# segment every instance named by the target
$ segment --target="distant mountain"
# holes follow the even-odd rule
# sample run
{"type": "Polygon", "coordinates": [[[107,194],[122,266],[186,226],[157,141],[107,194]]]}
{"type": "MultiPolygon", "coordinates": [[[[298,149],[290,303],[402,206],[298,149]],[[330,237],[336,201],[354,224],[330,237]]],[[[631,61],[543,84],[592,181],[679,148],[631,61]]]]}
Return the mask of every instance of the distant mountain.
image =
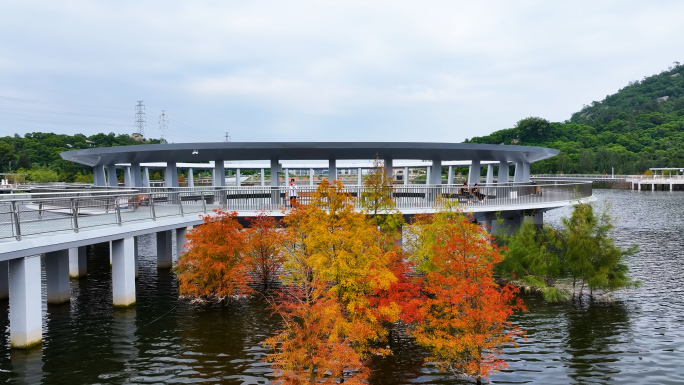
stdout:
{"type": "Polygon", "coordinates": [[[611,167],[615,168],[615,174],[627,174],[642,173],[652,167],[684,167],[684,66],[676,61],[672,67],[658,74],[633,82],[599,102],[593,102],[572,115],[570,120],[563,122],[550,122],[540,118],[531,117],[520,120],[514,128],[499,130],[487,136],[473,138],[465,142],[496,144],[512,144],[551,147],[562,150],[557,157],[533,164],[532,173],[611,173],[611,167]]]}

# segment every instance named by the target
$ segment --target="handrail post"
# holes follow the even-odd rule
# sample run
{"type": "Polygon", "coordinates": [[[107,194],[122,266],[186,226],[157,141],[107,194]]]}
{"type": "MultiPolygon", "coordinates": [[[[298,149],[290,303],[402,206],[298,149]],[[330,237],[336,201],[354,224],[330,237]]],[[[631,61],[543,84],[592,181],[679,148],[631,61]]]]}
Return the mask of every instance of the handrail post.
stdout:
{"type": "Polygon", "coordinates": [[[156,213],[154,203],[154,198],[152,194],[149,194],[148,197],[149,197],[150,207],[152,218],[153,221],[156,221],[156,213]]]}
{"type": "Polygon", "coordinates": [[[117,224],[120,226],[122,226],[121,210],[120,209],[119,202],[115,201],[115,209],[117,224]]]}
{"type": "Polygon", "coordinates": [[[16,201],[12,201],[11,203],[12,207],[12,213],[14,221],[14,224],[15,236],[17,240],[21,240],[21,231],[20,227],[18,210],[17,208],[16,201]]]}
{"type": "Polygon", "coordinates": [[[206,214],[207,212],[206,202],[205,198],[204,193],[205,192],[201,191],[201,196],[203,212],[206,214]]]}
{"type": "Polygon", "coordinates": [[[74,232],[78,233],[79,231],[78,218],[78,201],[74,198],[72,198],[71,201],[72,221],[72,225],[74,232]]]}

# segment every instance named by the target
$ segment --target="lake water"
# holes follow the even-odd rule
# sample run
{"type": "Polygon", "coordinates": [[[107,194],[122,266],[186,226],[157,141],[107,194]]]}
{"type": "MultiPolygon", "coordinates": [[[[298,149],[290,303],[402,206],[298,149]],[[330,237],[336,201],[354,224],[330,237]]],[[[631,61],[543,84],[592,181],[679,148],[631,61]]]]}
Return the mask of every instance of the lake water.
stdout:
{"type": "MultiPolygon", "coordinates": [[[[156,270],[154,237],[142,237],[141,243],[140,277],[137,286],[137,303],[134,309],[114,311],[111,304],[111,277],[107,245],[90,249],[88,260],[89,278],[72,282],[72,299],[69,305],[46,307],[43,347],[26,352],[9,350],[8,302],[0,302],[0,382],[34,384],[179,383],[269,384],[273,377],[268,365],[261,362],[265,352],[259,343],[278,328],[278,323],[262,305],[255,301],[236,309],[220,308],[200,309],[178,299],[174,274],[156,270]]],[[[529,312],[515,316],[513,320],[527,331],[527,341],[505,353],[508,369],[491,377],[492,383],[501,384],[684,384],[684,300],[682,296],[684,277],[684,192],[644,192],[613,190],[594,190],[598,201],[612,201],[618,242],[623,245],[638,243],[640,251],[626,260],[633,276],[644,283],[641,288],[617,292],[615,302],[608,304],[547,304],[535,297],[525,297],[529,312]]],[[[391,341],[394,355],[373,360],[371,384],[460,384],[473,383],[422,366],[425,353],[405,337],[391,341]]],[[[561,217],[569,215],[569,208],[547,212],[545,221],[558,226],[561,217]]]]}

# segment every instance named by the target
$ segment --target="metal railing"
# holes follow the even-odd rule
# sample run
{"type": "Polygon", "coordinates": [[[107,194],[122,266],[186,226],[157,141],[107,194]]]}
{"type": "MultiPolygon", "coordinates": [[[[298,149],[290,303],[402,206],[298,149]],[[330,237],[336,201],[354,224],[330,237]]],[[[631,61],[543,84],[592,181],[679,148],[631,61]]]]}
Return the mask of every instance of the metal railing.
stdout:
{"type": "MultiPolygon", "coordinates": [[[[165,217],[180,217],[210,212],[215,209],[247,213],[263,211],[279,211],[290,206],[290,198],[286,187],[251,187],[146,188],[137,190],[105,191],[78,191],[58,193],[8,195],[0,201],[0,239],[13,239],[21,240],[22,236],[41,234],[67,230],[78,232],[84,229],[102,226],[112,226],[141,221],[153,221],[165,217]]],[[[418,185],[410,186],[398,185],[383,188],[380,192],[392,198],[399,210],[438,208],[448,203],[462,205],[466,210],[491,207],[512,207],[523,205],[568,201],[592,196],[592,187],[590,182],[541,181],[536,183],[496,185],[480,185],[478,192],[459,185],[418,185]]],[[[372,198],[371,191],[363,186],[347,186],[343,188],[357,209],[362,210],[372,198]]],[[[297,202],[303,204],[312,202],[316,186],[300,186],[297,190],[297,202]]]]}

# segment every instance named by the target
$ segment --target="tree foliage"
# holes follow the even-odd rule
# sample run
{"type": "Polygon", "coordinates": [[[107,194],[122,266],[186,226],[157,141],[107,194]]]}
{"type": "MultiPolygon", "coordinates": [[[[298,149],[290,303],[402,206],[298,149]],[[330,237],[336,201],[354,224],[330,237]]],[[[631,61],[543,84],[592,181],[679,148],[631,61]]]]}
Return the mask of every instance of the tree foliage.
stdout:
{"type": "Polygon", "coordinates": [[[515,127],[497,131],[487,136],[471,138],[470,143],[511,144],[549,147],[558,149],[562,152],[556,157],[532,164],[532,173],[588,173],[611,174],[614,168],[615,174],[629,174],[642,173],[652,167],[681,167],[684,163],[684,65],[676,63],[667,70],[639,81],[630,82],[627,86],[600,102],[593,102],[572,115],[570,120],[563,122],[549,122],[536,116],[520,120],[515,127]]]}
{"type": "Polygon", "coordinates": [[[576,204],[571,217],[563,219],[563,228],[558,230],[546,226],[540,229],[527,222],[511,237],[501,236],[505,245],[505,259],[497,265],[496,271],[506,277],[517,285],[542,292],[546,300],[552,302],[583,296],[585,288],[589,290],[589,295],[593,298],[594,291],[607,292],[640,284],[629,277],[627,267],[623,258],[636,252],[636,246],[624,249],[616,245],[612,236],[613,224],[606,207],[596,215],[594,208],[588,204],[576,204]],[[572,286],[564,285],[558,280],[571,279],[572,286]]]}

